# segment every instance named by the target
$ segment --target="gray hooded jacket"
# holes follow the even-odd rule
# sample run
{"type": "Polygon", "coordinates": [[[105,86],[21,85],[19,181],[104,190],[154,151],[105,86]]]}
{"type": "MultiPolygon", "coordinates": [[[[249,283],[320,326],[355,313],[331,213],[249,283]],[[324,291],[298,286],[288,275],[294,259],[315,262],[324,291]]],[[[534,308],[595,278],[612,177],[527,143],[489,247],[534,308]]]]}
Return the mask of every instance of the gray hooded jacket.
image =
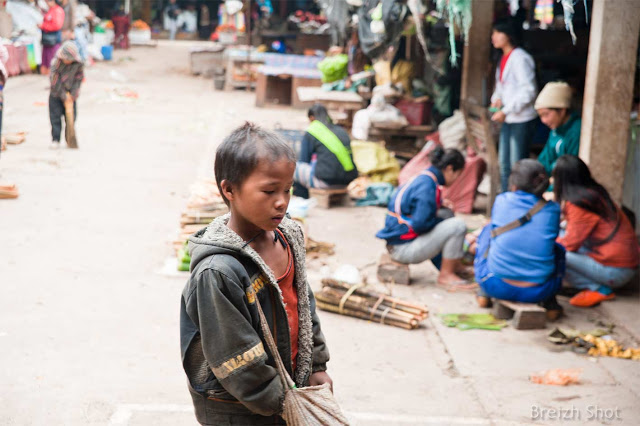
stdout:
{"type": "Polygon", "coordinates": [[[279,227],[289,244],[294,257],[295,281],[298,297],[299,328],[297,370],[292,372],[289,326],[281,291],[272,272],[257,253],[226,225],[229,219],[228,214],[214,220],[208,227],[194,234],[189,241],[191,257],[191,276],[182,293],[180,325],[182,360],[188,378],[197,418],[202,424],[230,424],[240,416],[250,424],[261,424],[261,418],[281,414],[284,397],[284,388],[275,368],[275,363],[260,329],[260,323],[255,297],[259,300],[285,366],[298,387],[307,386],[311,373],[325,370],[329,355],[315,310],[315,301],[306,276],[304,239],[300,226],[286,217],[279,227]]]}

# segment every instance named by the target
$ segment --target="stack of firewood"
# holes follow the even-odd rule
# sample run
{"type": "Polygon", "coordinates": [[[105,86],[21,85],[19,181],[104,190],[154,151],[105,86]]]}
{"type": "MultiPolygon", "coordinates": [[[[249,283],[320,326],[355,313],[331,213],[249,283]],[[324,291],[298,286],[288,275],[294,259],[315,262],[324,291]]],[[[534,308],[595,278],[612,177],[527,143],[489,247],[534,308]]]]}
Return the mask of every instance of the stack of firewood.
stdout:
{"type": "Polygon", "coordinates": [[[0,199],[11,199],[18,198],[19,194],[18,188],[17,188],[15,184],[8,184],[10,183],[4,184],[0,183],[0,199]]]}
{"type": "Polygon", "coordinates": [[[342,282],[330,279],[322,279],[323,289],[315,294],[317,307],[323,310],[403,328],[408,329],[415,329],[419,327],[420,322],[428,317],[428,310],[426,306],[409,302],[367,289],[360,285],[355,286],[342,282]]]}
{"type": "Polygon", "coordinates": [[[215,180],[209,179],[205,179],[195,183],[191,188],[190,196],[186,207],[181,216],[179,235],[173,244],[177,253],[182,248],[185,242],[192,234],[205,227],[214,219],[227,213],[229,209],[224,202],[222,197],[219,193],[215,180]]]}

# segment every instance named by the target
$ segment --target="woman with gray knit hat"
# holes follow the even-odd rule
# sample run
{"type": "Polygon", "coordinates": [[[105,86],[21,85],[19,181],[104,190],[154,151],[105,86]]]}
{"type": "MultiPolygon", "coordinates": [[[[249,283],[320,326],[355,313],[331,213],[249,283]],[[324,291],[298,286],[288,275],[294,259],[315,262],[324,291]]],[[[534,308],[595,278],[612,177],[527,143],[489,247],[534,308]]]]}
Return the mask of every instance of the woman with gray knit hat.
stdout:
{"type": "Polygon", "coordinates": [[[545,167],[546,171],[550,176],[559,156],[570,155],[577,156],[579,152],[581,125],[581,119],[577,113],[571,111],[572,90],[568,84],[563,82],[549,82],[543,89],[537,98],[534,106],[542,122],[551,129],[546,145],[537,160],[545,167]]]}

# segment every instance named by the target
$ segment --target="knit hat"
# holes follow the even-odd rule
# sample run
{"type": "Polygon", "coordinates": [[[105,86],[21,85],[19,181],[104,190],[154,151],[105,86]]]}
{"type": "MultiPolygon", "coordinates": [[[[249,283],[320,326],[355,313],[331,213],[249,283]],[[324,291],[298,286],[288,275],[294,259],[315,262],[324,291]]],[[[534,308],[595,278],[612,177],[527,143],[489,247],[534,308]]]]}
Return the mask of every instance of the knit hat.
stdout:
{"type": "Polygon", "coordinates": [[[571,88],[566,82],[551,82],[546,84],[536,99],[534,107],[536,110],[544,108],[561,108],[570,109],[572,94],[571,88]]]}
{"type": "Polygon", "coordinates": [[[56,53],[56,57],[61,60],[65,60],[74,62],[78,62],[82,63],[83,62],[79,52],[79,49],[74,41],[69,40],[63,43],[56,53]]]}

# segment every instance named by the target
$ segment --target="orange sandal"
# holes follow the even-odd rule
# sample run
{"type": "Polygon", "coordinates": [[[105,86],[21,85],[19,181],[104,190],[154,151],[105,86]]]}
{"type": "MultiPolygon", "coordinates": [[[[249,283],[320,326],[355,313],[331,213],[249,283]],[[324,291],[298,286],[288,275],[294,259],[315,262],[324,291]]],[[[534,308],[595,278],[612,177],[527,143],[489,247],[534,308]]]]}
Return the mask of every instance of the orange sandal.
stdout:
{"type": "Polygon", "coordinates": [[[583,307],[591,307],[596,305],[602,302],[607,300],[611,300],[615,298],[615,294],[612,293],[608,295],[603,294],[597,291],[588,290],[584,290],[576,295],[570,299],[570,304],[574,306],[583,307]]]}

